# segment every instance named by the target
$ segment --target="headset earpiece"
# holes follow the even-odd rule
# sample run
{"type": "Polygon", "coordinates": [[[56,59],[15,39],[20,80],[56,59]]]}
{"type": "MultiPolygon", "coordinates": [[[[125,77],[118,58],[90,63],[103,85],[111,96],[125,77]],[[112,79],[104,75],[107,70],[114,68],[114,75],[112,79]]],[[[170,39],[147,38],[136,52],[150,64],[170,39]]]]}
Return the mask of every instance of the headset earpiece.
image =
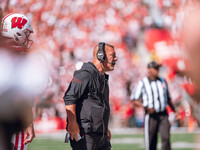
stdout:
{"type": "Polygon", "coordinates": [[[100,62],[105,61],[105,43],[104,42],[100,42],[98,45],[97,57],[100,62]]]}

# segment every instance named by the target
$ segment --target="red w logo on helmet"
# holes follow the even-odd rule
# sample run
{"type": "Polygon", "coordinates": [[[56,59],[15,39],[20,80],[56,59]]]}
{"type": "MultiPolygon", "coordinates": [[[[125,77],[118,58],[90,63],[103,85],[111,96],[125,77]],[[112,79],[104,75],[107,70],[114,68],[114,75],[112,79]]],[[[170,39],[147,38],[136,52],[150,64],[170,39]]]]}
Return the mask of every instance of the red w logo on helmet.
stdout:
{"type": "Polygon", "coordinates": [[[27,20],[23,18],[19,17],[13,17],[11,21],[12,21],[12,28],[14,28],[18,27],[19,29],[23,29],[22,28],[27,22],[27,20]]]}

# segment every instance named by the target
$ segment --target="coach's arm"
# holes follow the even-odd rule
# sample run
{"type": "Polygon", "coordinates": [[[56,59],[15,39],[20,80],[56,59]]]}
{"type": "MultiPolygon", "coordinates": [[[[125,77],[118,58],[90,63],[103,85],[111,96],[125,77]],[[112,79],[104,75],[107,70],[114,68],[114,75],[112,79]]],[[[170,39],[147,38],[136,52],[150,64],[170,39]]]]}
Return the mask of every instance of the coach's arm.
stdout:
{"type": "Polygon", "coordinates": [[[73,140],[74,137],[77,142],[78,140],[78,136],[77,132],[78,133],[80,134],[80,130],[76,119],[76,104],[71,104],[73,105],[66,105],[65,107],[67,112],[68,122],[68,129],[67,129],[70,135],[72,140],[73,140]]]}

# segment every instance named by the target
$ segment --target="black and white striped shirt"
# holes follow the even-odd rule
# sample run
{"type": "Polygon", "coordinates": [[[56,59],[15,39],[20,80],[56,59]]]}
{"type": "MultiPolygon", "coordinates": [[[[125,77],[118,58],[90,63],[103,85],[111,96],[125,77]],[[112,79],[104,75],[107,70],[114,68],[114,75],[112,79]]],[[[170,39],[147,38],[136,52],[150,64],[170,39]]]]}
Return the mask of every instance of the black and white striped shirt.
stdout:
{"type": "Polygon", "coordinates": [[[143,103],[143,106],[146,107],[150,108],[154,108],[155,112],[160,112],[164,111],[169,100],[171,99],[169,94],[168,87],[166,81],[162,78],[158,78],[155,80],[151,80],[147,77],[146,77],[139,81],[137,85],[133,91],[131,96],[131,100],[137,100],[141,98],[143,103]]]}

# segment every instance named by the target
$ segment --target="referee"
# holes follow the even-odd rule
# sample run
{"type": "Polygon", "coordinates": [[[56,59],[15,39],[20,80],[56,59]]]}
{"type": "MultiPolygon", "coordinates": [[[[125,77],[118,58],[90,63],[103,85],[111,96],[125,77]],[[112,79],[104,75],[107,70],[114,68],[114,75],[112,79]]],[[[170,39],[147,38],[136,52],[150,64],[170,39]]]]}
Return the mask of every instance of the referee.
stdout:
{"type": "Polygon", "coordinates": [[[171,150],[170,143],[170,124],[168,120],[168,115],[166,109],[167,103],[171,107],[173,111],[175,111],[174,107],[171,102],[171,99],[169,93],[168,86],[166,82],[163,78],[158,77],[159,68],[160,66],[157,62],[153,61],[148,64],[147,68],[148,72],[148,76],[139,81],[136,87],[133,91],[131,96],[131,100],[132,100],[134,105],[137,107],[137,106],[144,107],[145,111],[145,119],[144,123],[145,135],[145,142],[146,150],[156,150],[157,143],[157,139],[158,131],[160,131],[162,142],[162,150],[171,150]]]}

